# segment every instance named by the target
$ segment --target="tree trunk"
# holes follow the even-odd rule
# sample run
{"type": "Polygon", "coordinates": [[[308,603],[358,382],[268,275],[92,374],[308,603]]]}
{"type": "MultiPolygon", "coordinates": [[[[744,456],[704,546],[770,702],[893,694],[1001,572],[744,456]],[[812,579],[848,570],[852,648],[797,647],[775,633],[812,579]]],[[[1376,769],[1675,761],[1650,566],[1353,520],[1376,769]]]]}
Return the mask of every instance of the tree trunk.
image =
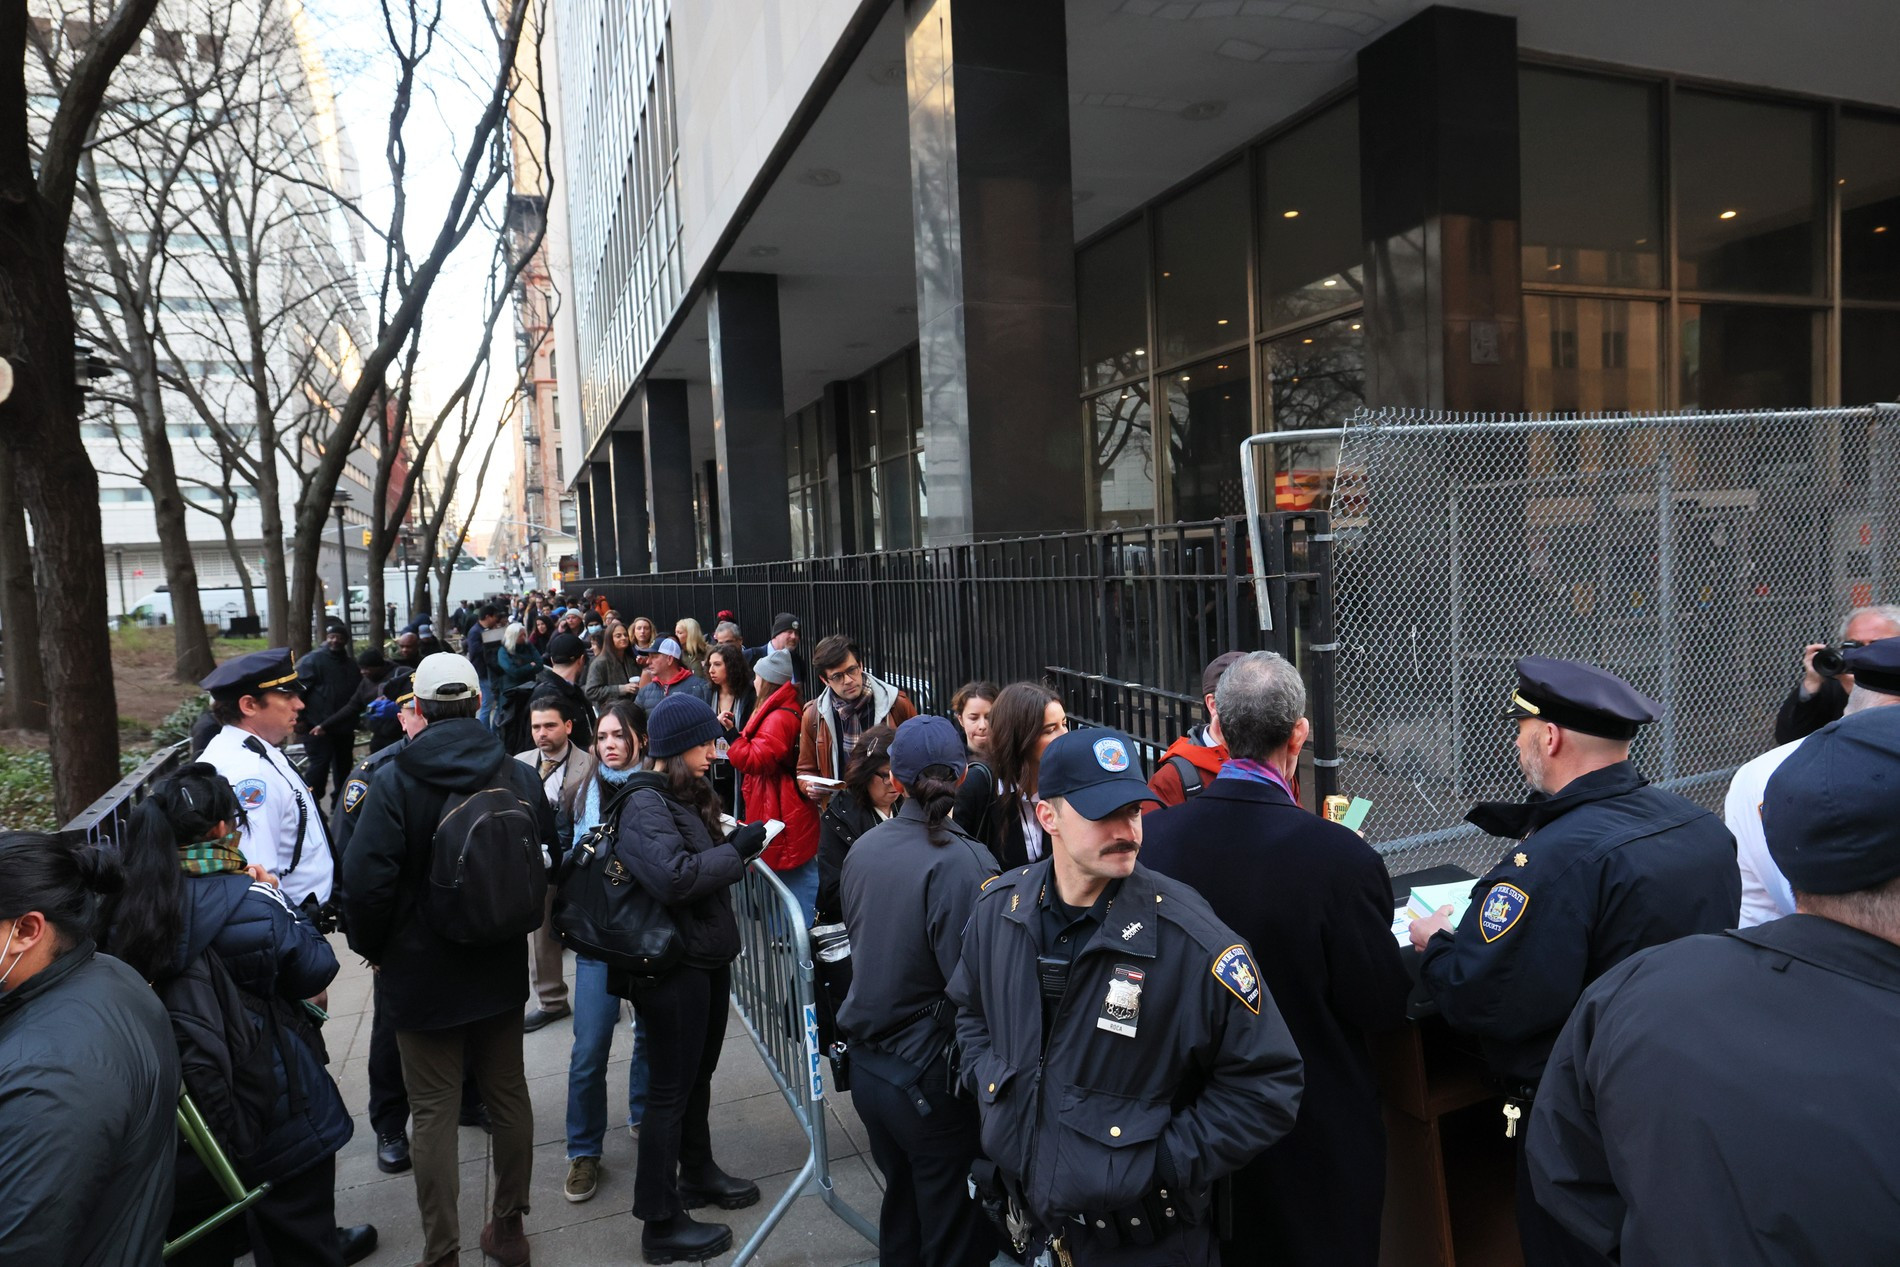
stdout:
{"type": "Polygon", "coordinates": [[[148,466],[142,481],[152,493],[161,552],[172,603],[175,641],[173,678],[177,681],[196,684],[216,667],[203,614],[198,575],[187,525],[187,508],[178,488],[170,445],[164,436],[161,418],[156,439],[148,434],[145,449],[148,466]]]}
{"type": "Polygon", "coordinates": [[[14,488],[14,464],[10,449],[0,443],[0,671],[4,672],[5,688],[0,697],[0,727],[45,731],[48,724],[47,688],[40,652],[39,620],[24,507],[14,488]]]}
{"type": "MultiPolygon", "coordinates": [[[[227,552],[232,561],[243,592],[247,617],[256,619],[258,612],[253,578],[235,534],[235,523],[236,503],[227,492],[222,496],[219,518],[227,552]]],[[[226,480],[230,480],[230,473],[226,472],[226,480]]]]}

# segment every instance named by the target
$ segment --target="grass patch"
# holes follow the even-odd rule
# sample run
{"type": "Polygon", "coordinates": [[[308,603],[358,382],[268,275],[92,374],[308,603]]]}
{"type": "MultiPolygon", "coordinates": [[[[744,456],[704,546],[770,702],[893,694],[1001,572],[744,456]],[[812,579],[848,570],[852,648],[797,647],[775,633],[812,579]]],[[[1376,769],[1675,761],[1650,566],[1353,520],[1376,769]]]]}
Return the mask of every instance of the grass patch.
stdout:
{"type": "MultiPolygon", "coordinates": [[[[46,750],[0,748],[0,829],[49,831],[56,829],[59,823],[55,810],[50,755],[46,750]]],[[[150,750],[123,750],[120,757],[121,775],[129,773],[150,755],[150,750]]]]}

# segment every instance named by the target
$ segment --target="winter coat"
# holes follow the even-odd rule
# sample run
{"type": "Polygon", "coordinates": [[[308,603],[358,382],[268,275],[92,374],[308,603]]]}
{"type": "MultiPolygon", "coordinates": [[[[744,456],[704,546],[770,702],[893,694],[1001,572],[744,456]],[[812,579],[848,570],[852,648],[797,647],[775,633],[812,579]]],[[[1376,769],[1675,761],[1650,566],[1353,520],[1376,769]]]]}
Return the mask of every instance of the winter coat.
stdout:
{"type": "Polygon", "coordinates": [[[1182,773],[1170,758],[1179,757],[1191,764],[1200,776],[1199,789],[1204,789],[1218,777],[1221,766],[1229,758],[1225,745],[1214,742],[1206,726],[1199,726],[1173,743],[1163,755],[1149,784],[1151,791],[1160,799],[1160,803],[1147,802],[1142,805],[1143,813],[1151,813],[1160,808],[1182,804],[1187,798],[1182,773]]]}
{"type": "Polygon", "coordinates": [[[819,830],[817,810],[801,793],[796,779],[800,716],[797,685],[787,682],[761,703],[728,748],[728,759],[743,777],[742,796],[748,822],[783,821],[786,826],[761,857],[775,871],[787,871],[803,865],[817,855],[819,830]]]}
{"type": "MultiPolygon", "coordinates": [[[[841,922],[843,918],[841,891],[842,871],[850,851],[860,837],[886,820],[847,791],[831,796],[819,820],[819,881],[815,924],[820,925],[841,922]]],[[[900,798],[892,807],[892,816],[905,802],[900,798]]]]}
{"type": "Polygon", "coordinates": [[[601,709],[626,696],[624,686],[637,682],[639,667],[630,651],[623,657],[617,657],[609,650],[595,657],[589,664],[584,677],[585,695],[595,709],[601,709]]]}
{"type": "Polygon", "coordinates": [[[0,1263],[60,1264],[66,1267],[158,1267],[173,1203],[175,1117],[180,1082],[179,1059],[166,1009],[136,971],[84,941],[0,997],[0,1179],[0,1263]]]}
{"type": "MultiPolygon", "coordinates": [[[[801,723],[797,773],[840,779],[848,763],[848,754],[838,751],[835,698],[828,687],[820,696],[805,707],[801,723]]],[[[895,727],[918,714],[915,706],[903,691],[865,672],[865,689],[871,693],[875,702],[872,721],[866,729],[880,725],[895,727]]]]}
{"type": "Polygon", "coordinates": [[[379,1002],[395,1030],[432,1031],[486,1019],[523,1006],[529,993],[526,958],[519,938],[488,946],[465,945],[439,936],[418,913],[418,896],[425,884],[435,832],[449,794],[499,786],[513,791],[535,819],[538,836],[552,853],[559,853],[554,817],[535,771],[508,755],[497,738],[473,718],[434,721],[376,771],[357,811],[357,823],[342,861],[349,946],[379,968],[379,1002]]]}
{"type": "Polygon", "coordinates": [[[641,687],[634,700],[650,715],[663,699],[674,693],[688,694],[710,704],[713,696],[713,688],[707,680],[684,670],[682,665],[681,675],[670,683],[662,683],[656,679],[641,687]]]}
{"type": "MultiPolygon", "coordinates": [[[[630,791],[621,807],[614,854],[646,890],[669,909],[681,939],[684,965],[714,970],[736,959],[741,946],[729,890],[742,879],[746,863],[733,845],[714,838],[696,811],[668,794],[666,776],[654,771],[637,771],[629,781],[630,791]]],[[[524,961],[519,946],[512,948],[516,962],[524,961]]]]}
{"type": "Polygon", "coordinates": [[[542,659],[531,643],[524,638],[512,653],[503,645],[496,652],[498,675],[503,690],[533,681],[543,666],[542,659]]]}
{"type": "MultiPolygon", "coordinates": [[[[574,718],[571,742],[590,750],[594,743],[596,724],[596,710],[580,686],[565,679],[551,666],[544,666],[538,676],[532,681],[527,702],[531,710],[532,700],[546,694],[561,695],[572,706],[574,718]]],[[[524,726],[522,743],[526,743],[524,726]]]]}
{"type": "Polygon", "coordinates": [[[298,732],[308,732],[311,728],[332,718],[348,717],[353,727],[353,717],[348,714],[350,703],[363,679],[354,659],[346,652],[333,652],[326,645],[315,648],[296,663],[295,672],[304,689],[304,710],[299,715],[297,726],[298,732]]]}
{"type": "MultiPolygon", "coordinates": [[[[258,999],[281,998],[295,1005],[327,988],[340,969],[333,949],[309,920],[292,909],[278,889],[238,874],[186,879],[186,924],[170,974],[182,973],[208,946],[217,952],[237,988],[258,999]]],[[[289,1179],[337,1152],[353,1137],[353,1120],[325,1066],[324,1055],[292,1032],[280,1028],[274,1063],[281,1093],[270,1117],[270,1130],[247,1179],[289,1179]],[[293,1110],[292,1087],[296,1087],[302,1103],[293,1110]]],[[[180,1179],[198,1169],[194,1163],[180,1168],[180,1179]]]]}

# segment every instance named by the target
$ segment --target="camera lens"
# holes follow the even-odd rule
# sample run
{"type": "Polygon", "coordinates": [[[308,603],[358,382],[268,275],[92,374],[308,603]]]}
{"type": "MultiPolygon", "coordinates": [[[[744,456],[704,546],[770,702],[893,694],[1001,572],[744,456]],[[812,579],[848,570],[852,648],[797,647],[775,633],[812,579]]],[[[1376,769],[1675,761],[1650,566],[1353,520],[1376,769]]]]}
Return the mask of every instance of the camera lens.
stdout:
{"type": "Polygon", "coordinates": [[[1828,678],[1836,678],[1846,670],[1844,657],[1840,650],[1833,647],[1826,647],[1815,653],[1812,659],[1812,665],[1816,673],[1828,678]]]}

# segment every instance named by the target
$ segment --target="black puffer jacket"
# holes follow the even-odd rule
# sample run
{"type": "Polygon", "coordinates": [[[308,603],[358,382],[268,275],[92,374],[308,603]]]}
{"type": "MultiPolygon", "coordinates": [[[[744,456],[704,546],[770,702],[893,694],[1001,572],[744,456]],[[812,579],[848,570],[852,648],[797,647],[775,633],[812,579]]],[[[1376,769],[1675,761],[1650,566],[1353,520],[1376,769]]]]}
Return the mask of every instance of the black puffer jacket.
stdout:
{"type": "MultiPolygon", "coordinates": [[[[884,821],[874,810],[860,803],[856,796],[846,790],[830,797],[820,821],[818,853],[819,885],[815,909],[817,925],[834,924],[843,920],[840,886],[845,860],[858,838],[884,821]]],[[[893,814],[902,803],[901,799],[893,805],[893,814]]]]}
{"type": "Polygon", "coordinates": [[[723,967],[737,957],[741,946],[729,890],[742,879],[746,863],[734,845],[714,838],[695,810],[668,795],[666,776],[654,771],[639,771],[629,781],[626,803],[621,811],[614,853],[638,881],[670,910],[680,935],[686,965],[708,969],[723,967]]]}
{"type": "Polygon", "coordinates": [[[40,973],[0,995],[0,1209],[0,1263],[104,1267],[158,1267],[172,1205],[179,1061],[165,1007],[135,971],[86,942],[67,952],[40,973]]]}
{"type": "Polygon", "coordinates": [[[354,715],[349,712],[350,703],[363,679],[354,659],[347,651],[332,652],[327,645],[320,645],[297,662],[295,671],[304,689],[304,710],[299,716],[297,726],[300,734],[319,724],[334,722],[340,730],[346,725],[354,729],[354,715]]]}
{"type": "Polygon", "coordinates": [[[378,768],[356,812],[357,823],[341,862],[350,948],[380,967],[380,1004],[396,1030],[435,1030],[482,1020],[524,1006],[528,991],[526,956],[518,939],[487,947],[462,944],[442,938],[418,915],[417,900],[426,878],[434,837],[448,794],[496,786],[510,788],[535,817],[538,835],[550,852],[559,855],[554,818],[534,769],[512,758],[493,735],[473,718],[435,721],[378,768]]]}

